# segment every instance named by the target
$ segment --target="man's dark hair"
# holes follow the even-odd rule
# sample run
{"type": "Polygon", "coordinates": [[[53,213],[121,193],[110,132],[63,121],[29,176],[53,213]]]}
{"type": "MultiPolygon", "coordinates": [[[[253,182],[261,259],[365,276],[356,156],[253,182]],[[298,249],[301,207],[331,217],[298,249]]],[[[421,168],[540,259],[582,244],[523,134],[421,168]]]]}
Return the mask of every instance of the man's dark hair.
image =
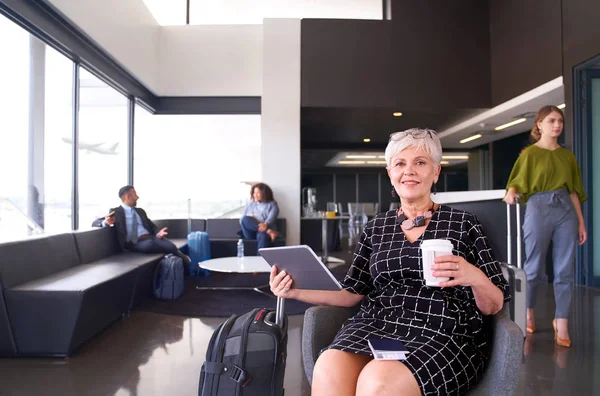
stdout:
{"type": "Polygon", "coordinates": [[[135,188],[131,185],[127,185],[119,189],[119,198],[122,199],[124,195],[128,193],[131,190],[135,188]]]}
{"type": "Polygon", "coordinates": [[[265,202],[269,202],[274,201],[274,197],[273,193],[271,189],[267,184],[263,183],[257,183],[252,186],[250,192],[250,196],[253,200],[253,197],[254,189],[257,188],[262,191],[263,194],[265,198],[265,202]]]}

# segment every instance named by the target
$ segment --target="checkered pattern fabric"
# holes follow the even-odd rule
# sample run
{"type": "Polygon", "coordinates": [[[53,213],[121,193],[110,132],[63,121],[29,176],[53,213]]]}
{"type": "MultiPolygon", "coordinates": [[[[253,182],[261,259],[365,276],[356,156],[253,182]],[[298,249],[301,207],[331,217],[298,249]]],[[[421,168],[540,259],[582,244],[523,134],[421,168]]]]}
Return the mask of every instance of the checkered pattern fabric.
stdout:
{"type": "Polygon", "coordinates": [[[411,353],[403,363],[414,373],[424,395],[461,395],[474,386],[482,375],[488,356],[488,344],[491,336],[484,325],[483,316],[477,308],[471,287],[458,287],[442,288],[426,286],[422,274],[420,243],[426,239],[447,239],[453,243],[453,255],[459,255],[482,270],[494,284],[500,288],[508,300],[508,285],[502,274],[500,265],[493,257],[479,222],[475,216],[441,204],[421,236],[412,243],[406,239],[396,218],[396,211],[389,211],[379,215],[367,223],[356,248],[352,265],[343,282],[344,288],[353,293],[365,295],[358,313],[346,322],[329,347],[353,353],[371,354],[367,341],[370,338],[391,338],[401,340],[411,353]]]}

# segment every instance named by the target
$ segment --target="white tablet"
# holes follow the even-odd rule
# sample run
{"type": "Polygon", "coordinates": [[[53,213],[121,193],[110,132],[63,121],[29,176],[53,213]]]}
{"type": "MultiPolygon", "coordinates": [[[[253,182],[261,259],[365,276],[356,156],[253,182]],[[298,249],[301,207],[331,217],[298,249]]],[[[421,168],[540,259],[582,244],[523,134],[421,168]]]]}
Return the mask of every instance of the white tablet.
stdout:
{"type": "Polygon", "coordinates": [[[290,246],[266,248],[259,249],[258,252],[267,262],[271,266],[276,265],[280,271],[285,270],[293,278],[293,288],[300,289],[327,290],[341,290],[341,286],[338,281],[309,246],[305,245],[297,245],[295,246],[290,246]]]}

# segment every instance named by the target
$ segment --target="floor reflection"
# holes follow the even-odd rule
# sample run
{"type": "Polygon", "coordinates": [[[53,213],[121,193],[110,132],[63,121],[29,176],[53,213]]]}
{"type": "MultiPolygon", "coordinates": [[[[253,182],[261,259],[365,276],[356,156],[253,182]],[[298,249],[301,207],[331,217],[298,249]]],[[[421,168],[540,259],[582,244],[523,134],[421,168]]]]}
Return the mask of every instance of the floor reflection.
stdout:
{"type": "Polygon", "coordinates": [[[600,290],[582,287],[575,287],[572,313],[569,319],[569,330],[572,341],[572,346],[567,348],[556,345],[551,321],[554,317],[554,299],[552,287],[545,284],[540,293],[536,310],[536,333],[528,335],[525,340],[523,364],[521,369],[520,380],[517,390],[517,395],[561,395],[587,395],[600,394],[600,357],[596,345],[596,340],[600,338],[600,327],[597,323],[600,317],[600,290]]]}
{"type": "MultiPolygon", "coordinates": [[[[199,374],[212,332],[225,319],[221,318],[189,318],[163,315],[139,311],[115,324],[82,348],[79,354],[68,359],[0,359],[0,396],[54,395],[151,396],[197,395],[199,374]]],[[[600,355],[596,346],[600,340],[600,290],[576,286],[570,323],[570,333],[573,343],[571,348],[557,347],[553,339],[552,320],[554,313],[552,288],[547,286],[540,292],[536,314],[537,333],[526,337],[517,395],[587,395],[600,394],[600,355]]],[[[302,316],[290,317],[289,330],[288,359],[285,380],[286,396],[310,395],[310,388],[304,376],[301,355],[301,338],[302,316]]]]}

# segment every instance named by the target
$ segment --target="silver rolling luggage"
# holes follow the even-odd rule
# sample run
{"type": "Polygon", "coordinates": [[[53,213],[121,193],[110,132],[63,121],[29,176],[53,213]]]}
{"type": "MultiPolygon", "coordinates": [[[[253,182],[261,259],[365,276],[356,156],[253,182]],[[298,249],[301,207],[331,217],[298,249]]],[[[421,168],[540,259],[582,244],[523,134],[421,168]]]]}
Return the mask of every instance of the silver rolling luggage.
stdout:
{"type": "Polygon", "coordinates": [[[527,284],[526,275],[523,269],[522,244],[521,213],[521,207],[518,198],[515,205],[516,223],[516,265],[512,264],[513,251],[512,234],[512,216],[511,205],[507,204],[507,259],[508,263],[502,263],[502,270],[505,277],[509,283],[509,291],[511,298],[509,305],[511,319],[522,329],[524,338],[526,335],[526,302],[527,284]]]}

